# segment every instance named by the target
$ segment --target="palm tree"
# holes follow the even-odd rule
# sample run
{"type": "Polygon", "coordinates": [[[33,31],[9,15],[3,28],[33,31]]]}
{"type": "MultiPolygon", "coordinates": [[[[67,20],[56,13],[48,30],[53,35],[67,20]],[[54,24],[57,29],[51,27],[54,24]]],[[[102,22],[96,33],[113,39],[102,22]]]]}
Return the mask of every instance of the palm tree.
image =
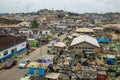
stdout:
{"type": "Polygon", "coordinates": [[[31,23],[31,25],[32,27],[30,28],[39,28],[39,24],[35,18],[31,23]]]}

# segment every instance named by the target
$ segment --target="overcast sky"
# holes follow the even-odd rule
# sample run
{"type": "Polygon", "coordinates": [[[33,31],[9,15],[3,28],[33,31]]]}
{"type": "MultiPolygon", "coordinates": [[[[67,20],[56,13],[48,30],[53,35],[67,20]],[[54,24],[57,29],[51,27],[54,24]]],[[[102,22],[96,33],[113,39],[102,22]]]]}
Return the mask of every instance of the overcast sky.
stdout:
{"type": "Polygon", "coordinates": [[[90,13],[95,12],[101,13],[110,12],[120,12],[120,6],[119,8],[120,2],[120,0],[0,0],[0,13],[8,13],[6,12],[12,13],[25,12],[38,11],[38,10],[47,8],[48,9],[56,9],[54,10],[59,9],[59,10],[62,9],[68,11],[82,13],[86,13],[86,12],[90,13]],[[28,10],[27,8],[28,6],[28,10]]]}

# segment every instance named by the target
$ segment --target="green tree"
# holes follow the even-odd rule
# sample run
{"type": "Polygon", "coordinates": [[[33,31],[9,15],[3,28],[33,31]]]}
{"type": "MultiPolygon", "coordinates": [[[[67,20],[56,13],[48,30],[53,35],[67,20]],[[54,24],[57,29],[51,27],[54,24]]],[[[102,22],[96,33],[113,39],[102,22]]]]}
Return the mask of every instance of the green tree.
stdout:
{"type": "Polygon", "coordinates": [[[31,23],[31,25],[32,27],[30,28],[39,28],[39,24],[35,18],[31,23]]]}

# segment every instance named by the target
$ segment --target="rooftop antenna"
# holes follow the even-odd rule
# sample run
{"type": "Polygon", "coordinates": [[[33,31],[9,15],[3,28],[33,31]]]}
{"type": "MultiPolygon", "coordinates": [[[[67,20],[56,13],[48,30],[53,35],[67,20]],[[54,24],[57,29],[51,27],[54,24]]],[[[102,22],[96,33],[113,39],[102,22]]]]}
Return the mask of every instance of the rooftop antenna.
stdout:
{"type": "Polygon", "coordinates": [[[54,9],[52,7],[52,12],[54,12],[54,9]]]}
{"type": "Polygon", "coordinates": [[[64,3],[64,10],[66,13],[66,5],[64,3]]]}
{"type": "Polygon", "coordinates": [[[44,3],[42,8],[44,9],[44,3]]]}
{"type": "Polygon", "coordinates": [[[29,8],[28,1],[26,0],[26,5],[27,13],[29,13],[29,8]]]}
{"type": "Polygon", "coordinates": [[[47,4],[46,2],[45,7],[47,10],[47,4]]]}

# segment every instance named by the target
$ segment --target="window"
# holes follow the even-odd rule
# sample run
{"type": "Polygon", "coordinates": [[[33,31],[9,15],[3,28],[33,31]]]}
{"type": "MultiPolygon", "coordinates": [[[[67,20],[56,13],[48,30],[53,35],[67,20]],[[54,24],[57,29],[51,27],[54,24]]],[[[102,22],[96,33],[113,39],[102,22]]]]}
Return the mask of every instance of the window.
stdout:
{"type": "Polygon", "coordinates": [[[12,48],[11,53],[14,53],[15,51],[15,49],[13,49],[12,48]]]}
{"type": "Polygon", "coordinates": [[[8,54],[8,51],[4,51],[4,56],[8,54]]]}
{"type": "Polygon", "coordinates": [[[89,49],[95,49],[93,47],[89,47],[89,49]]]}
{"type": "Polygon", "coordinates": [[[81,49],[81,47],[78,48],[81,49]]]}
{"type": "Polygon", "coordinates": [[[77,46],[76,49],[78,48],[77,46]]]}
{"type": "Polygon", "coordinates": [[[13,50],[12,48],[11,53],[15,53],[17,50],[17,48],[14,49],[13,50]]]}
{"type": "Polygon", "coordinates": [[[22,44],[22,46],[25,46],[25,44],[22,44]]]}
{"type": "Polygon", "coordinates": [[[84,47],[81,48],[84,49],[84,47]]]}
{"type": "Polygon", "coordinates": [[[17,50],[17,48],[15,48],[15,53],[17,50]]]}
{"type": "Polygon", "coordinates": [[[70,47],[70,49],[74,49],[74,47],[70,47]]]}

